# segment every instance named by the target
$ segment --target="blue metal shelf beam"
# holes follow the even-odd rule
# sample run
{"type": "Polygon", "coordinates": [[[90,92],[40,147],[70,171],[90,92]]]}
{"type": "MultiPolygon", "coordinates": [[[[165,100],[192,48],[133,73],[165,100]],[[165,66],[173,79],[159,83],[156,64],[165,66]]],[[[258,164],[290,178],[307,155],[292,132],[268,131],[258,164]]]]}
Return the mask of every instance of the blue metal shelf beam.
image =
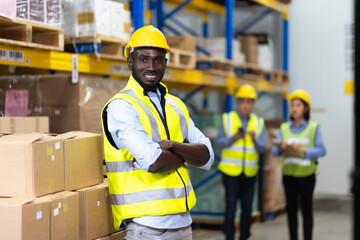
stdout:
{"type": "Polygon", "coordinates": [[[245,32],[256,24],[269,14],[273,12],[273,10],[271,9],[266,9],[265,11],[261,13],[240,29],[236,31],[238,35],[244,34],[245,32]]]}
{"type": "Polygon", "coordinates": [[[189,4],[192,0],[187,0],[183,2],[179,5],[179,6],[173,9],[173,11],[172,11],[164,16],[163,18],[162,16],[162,22],[164,22],[164,21],[172,16],[179,11],[184,7],[189,4]]]}

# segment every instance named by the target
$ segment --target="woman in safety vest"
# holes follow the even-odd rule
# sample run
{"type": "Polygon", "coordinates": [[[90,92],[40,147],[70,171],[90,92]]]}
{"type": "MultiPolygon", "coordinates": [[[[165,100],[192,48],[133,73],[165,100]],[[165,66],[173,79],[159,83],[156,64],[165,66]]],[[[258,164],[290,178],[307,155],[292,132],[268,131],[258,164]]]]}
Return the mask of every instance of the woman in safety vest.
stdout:
{"type": "Polygon", "coordinates": [[[313,195],[316,179],[316,175],[318,167],[318,163],[317,159],[326,155],[326,149],[323,142],[318,122],[310,121],[310,111],[311,105],[309,96],[304,90],[295,90],[288,98],[290,102],[290,117],[291,121],[283,123],[280,128],[280,131],[275,141],[272,150],[273,156],[282,156],[282,164],[283,182],[285,190],[288,218],[288,223],[290,240],[297,240],[298,236],[297,232],[298,226],[297,216],[298,208],[298,202],[300,199],[300,206],[303,218],[304,236],[304,240],[312,240],[313,218],[313,211],[312,207],[313,195]]]}

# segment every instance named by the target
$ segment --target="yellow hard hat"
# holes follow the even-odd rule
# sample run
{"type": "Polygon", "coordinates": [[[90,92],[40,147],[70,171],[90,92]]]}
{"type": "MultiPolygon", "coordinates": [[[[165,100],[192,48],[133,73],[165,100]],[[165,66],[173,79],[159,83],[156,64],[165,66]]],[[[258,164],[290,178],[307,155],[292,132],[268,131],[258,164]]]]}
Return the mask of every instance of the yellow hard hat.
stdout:
{"type": "Polygon", "coordinates": [[[293,93],[288,96],[288,100],[291,101],[294,99],[300,99],[304,101],[308,104],[309,108],[311,107],[310,98],[307,92],[303,91],[305,90],[297,89],[299,90],[295,90],[293,93]]]}
{"type": "Polygon", "coordinates": [[[257,98],[257,94],[255,90],[251,85],[246,84],[242,86],[241,86],[237,91],[235,95],[236,98],[248,98],[256,100],[257,98]]]}
{"type": "Polygon", "coordinates": [[[140,28],[134,32],[124,50],[124,56],[129,58],[130,54],[130,48],[145,47],[153,47],[165,49],[167,53],[171,51],[168,45],[165,37],[162,32],[158,29],[151,25],[150,25],[140,28]]]}

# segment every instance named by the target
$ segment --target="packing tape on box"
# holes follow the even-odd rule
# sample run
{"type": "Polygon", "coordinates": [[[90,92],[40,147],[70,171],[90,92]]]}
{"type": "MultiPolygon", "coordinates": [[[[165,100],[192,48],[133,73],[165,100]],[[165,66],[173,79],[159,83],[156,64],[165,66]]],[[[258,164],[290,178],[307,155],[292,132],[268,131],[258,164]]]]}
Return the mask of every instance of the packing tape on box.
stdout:
{"type": "Polygon", "coordinates": [[[49,183],[48,188],[49,186],[49,192],[53,192],[54,186],[55,184],[53,179],[49,179],[49,183]]]}
{"type": "Polygon", "coordinates": [[[69,198],[68,197],[64,197],[63,200],[63,212],[65,213],[69,211],[69,198]]]}
{"type": "Polygon", "coordinates": [[[42,219],[42,209],[41,211],[42,207],[42,204],[38,204],[36,208],[37,208],[36,213],[36,220],[38,220],[42,219]]]}

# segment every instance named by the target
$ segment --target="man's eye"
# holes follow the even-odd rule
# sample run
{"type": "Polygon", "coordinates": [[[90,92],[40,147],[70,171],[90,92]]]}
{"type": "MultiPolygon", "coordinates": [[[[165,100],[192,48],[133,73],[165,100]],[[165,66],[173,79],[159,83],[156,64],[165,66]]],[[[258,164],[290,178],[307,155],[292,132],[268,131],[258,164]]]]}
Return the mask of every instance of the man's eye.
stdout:
{"type": "Polygon", "coordinates": [[[159,63],[163,62],[163,59],[161,58],[159,58],[155,60],[157,61],[155,62],[159,63]]]}
{"type": "Polygon", "coordinates": [[[146,59],[141,59],[143,58],[139,59],[140,62],[146,62],[146,59]]]}

